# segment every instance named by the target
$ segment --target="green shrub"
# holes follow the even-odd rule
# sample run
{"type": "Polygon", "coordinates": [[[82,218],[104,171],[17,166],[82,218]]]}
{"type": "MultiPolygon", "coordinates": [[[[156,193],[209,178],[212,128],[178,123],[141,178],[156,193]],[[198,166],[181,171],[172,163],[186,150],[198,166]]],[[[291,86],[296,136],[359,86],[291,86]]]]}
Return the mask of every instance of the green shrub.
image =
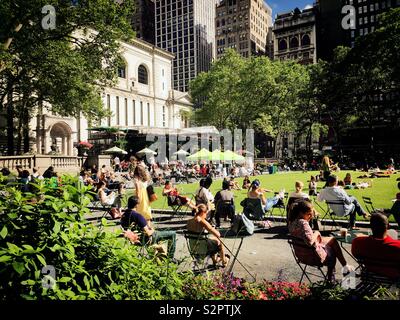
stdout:
{"type": "MultiPolygon", "coordinates": [[[[159,260],[152,251],[145,255],[139,253],[138,248],[119,236],[121,231],[112,232],[101,230],[83,218],[89,212],[87,206],[91,200],[91,188],[80,186],[76,178],[65,176],[57,188],[48,187],[45,181],[40,181],[36,186],[35,194],[22,193],[14,187],[7,186],[1,189],[0,208],[0,300],[37,299],[177,299],[182,298],[181,286],[186,276],[177,273],[177,266],[165,260],[159,260]],[[54,266],[56,274],[55,279],[56,286],[48,289],[41,284],[44,279],[42,268],[49,265],[54,266]]],[[[103,225],[108,224],[104,218],[103,225]]],[[[50,278],[47,283],[53,284],[50,278]]]]}

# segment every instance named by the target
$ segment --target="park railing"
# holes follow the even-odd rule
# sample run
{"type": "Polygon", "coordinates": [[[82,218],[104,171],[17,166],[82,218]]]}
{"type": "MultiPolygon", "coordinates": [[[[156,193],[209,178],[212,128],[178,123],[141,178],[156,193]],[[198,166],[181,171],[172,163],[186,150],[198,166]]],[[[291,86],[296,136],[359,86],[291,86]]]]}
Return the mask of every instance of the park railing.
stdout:
{"type": "Polygon", "coordinates": [[[5,167],[15,172],[17,166],[21,166],[23,170],[24,169],[30,170],[35,167],[39,169],[42,172],[48,168],[48,167],[52,166],[56,172],[78,172],[85,162],[87,157],[68,156],[60,155],[25,155],[21,156],[0,156],[0,169],[5,167]]]}

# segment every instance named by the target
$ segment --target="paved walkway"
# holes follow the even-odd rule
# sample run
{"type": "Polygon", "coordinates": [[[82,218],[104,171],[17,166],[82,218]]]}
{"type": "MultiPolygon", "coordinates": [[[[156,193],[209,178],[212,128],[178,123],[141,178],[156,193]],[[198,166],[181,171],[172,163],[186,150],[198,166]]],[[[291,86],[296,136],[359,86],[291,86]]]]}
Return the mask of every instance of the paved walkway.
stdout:
{"type": "MultiPolygon", "coordinates": [[[[241,249],[237,258],[259,282],[264,279],[271,280],[278,280],[294,282],[299,281],[301,276],[301,271],[295,261],[290,248],[287,242],[287,229],[285,224],[276,222],[273,228],[269,229],[258,230],[251,236],[245,238],[241,249]]],[[[177,231],[177,241],[176,258],[181,259],[188,258],[188,262],[184,262],[181,267],[184,269],[191,268],[188,249],[182,232],[185,228],[187,219],[191,216],[174,217],[169,213],[162,214],[153,214],[156,228],[160,230],[173,230],[177,231]]],[[[234,275],[251,281],[253,279],[237,261],[233,269],[234,275]]],[[[224,242],[234,253],[240,242],[240,239],[223,238],[224,242]]],[[[345,252],[344,253],[348,263],[357,267],[357,263],[345,252]]],[[[337,262],[336,273],[337,271],[337,280],[341,280],[341,264],[337,262]]],[[[229,222],[224,222],[223,227],[229,227],[229,222]]],[[[95,213],[93,217],[99,217],[102,213],[95,213]]],[[[350,251],[350,245],[345,244],[346,248],[350,251]]],[[[312,277],[315,281],[318,278],[312,277]]]]}

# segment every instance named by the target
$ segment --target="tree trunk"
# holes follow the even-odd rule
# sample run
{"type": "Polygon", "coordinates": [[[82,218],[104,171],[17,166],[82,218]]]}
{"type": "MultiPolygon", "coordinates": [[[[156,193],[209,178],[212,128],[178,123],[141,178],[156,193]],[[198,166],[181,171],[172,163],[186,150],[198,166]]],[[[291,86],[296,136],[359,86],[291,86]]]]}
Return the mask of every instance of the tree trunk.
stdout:
{"type": "Polygon", "coordinates": [[[14,155],[14,117],[13,96],[13,90],[10,90],[7,97],[7,155],[11,156],[14,155]]]}

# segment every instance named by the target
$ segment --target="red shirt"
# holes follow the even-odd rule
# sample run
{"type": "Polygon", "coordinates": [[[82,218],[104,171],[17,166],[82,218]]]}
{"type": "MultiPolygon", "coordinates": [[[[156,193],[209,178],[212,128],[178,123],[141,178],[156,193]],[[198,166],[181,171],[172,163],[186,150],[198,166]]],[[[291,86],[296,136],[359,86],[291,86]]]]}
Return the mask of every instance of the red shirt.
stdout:
{"type": "Polygon", "coordinates": [[[377,260],[384,262],[388,262],[397,265],[397,267],[383,266],[381,267],[371,266],[369,268],[367,263],[366,266],[370,271],[375,272],[390,278],[400,278],[400,240],[395,240],[388,236],[384,239],[377,239],[370,236],[368,237],[361,237],[355,238],[352,242],[352,253],[356,258],[359,257],[369,258],[377,260]]]}

